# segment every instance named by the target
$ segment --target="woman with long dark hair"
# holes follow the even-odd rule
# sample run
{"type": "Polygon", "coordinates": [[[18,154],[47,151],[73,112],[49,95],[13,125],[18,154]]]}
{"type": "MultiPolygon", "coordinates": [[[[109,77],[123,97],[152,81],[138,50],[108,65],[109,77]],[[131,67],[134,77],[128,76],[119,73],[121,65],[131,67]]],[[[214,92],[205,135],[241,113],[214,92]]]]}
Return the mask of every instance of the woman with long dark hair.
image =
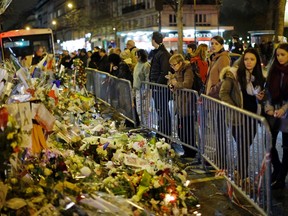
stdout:
{"type": "MultiPolygon", "coordinates": [[[[240,58],[234,67],[228,67],[223,70],[220,75],[222,82],[222,84],[219,95],[221,100],[230,104],[251,112],[261,114],[261,106],[258,106],[263,99],[264,95],[264,89],[265,79],[262,72],[261,61],[257,50],[250,48],[245,50],[243,55],[240,58]]],[[[237,143],[238,161],[237,168],[239,172],[241,179],[246,179],[248,176],[248,169],[249,147],[253,142],[257,129],[257,124],[251,119],[244,118],[241,124],[238,122],[232,126],[232,133],[234,138],[237,143]]]]}
{"type": "Polygon", "coordinates": [[[287,175],[288,169],[288,120],[287,116],[288,104],[288,43],[282,43],[276,48],[273,56],[272,61],[267,80],[268,94],[269,97],[265,106],[265,112],[267,115],[267,119],[270,125],[272,136],[271,161],[273,167],[273,171],[271,179],[272,185],[272,189],[277,189],[285,187],[285,179],[287,175]],[[277,149],[276,148],[276,143],[279,132],[282,132],[282,143],[283,153],[282,162],[280,161],[277,149]]]}

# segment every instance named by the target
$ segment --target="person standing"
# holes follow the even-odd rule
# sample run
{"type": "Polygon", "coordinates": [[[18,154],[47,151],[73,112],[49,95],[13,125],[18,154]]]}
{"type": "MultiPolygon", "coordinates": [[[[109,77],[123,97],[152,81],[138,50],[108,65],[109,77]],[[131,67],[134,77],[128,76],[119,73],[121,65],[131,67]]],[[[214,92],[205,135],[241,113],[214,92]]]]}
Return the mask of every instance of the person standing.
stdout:
{"type": "MultiPolygon", "coordinates": [[[[165,77],[171,69],[169,64],[169,60],[171,56],[165,47],[163,43],[163,35],[159,32],[153,32],[152,37],[152,46],[155,48],[153,52],[154,52],[153,57],[151,63],[151,68],[150,72],[149,77],[150,82],[160,84],[167,85],[167,80],[165,77]]],[[[152,96],[154,100],[156,111],[158,115],[158,131],[164,134],[169,136],[171,133],[171,117],[169,111],[168,103],[170,99],[171,94],[169,89],[156,86],[152,86],[152,96]]]]}
{"type": "Polygon", "coordinates": [[[88,61],[87,53],[85,48],[82,48],[80,51],[79,57],[80,59],[83,63],[84,67],[88,66],[87,65],[87,59],[88,61]]]}
{"type": "Polygon", "coordinates": [[[190,60],[192,57],[197,48],[197,45],[194,43],[189,43],[187,46],[187,53],[185,57],[185,59],[190,61],[190,60]]]}
{"type": "Polygon", "coordinates": [[[220,81],[220,74],[221,70],[225,67],[230,66],[230,58],[228,52],[224,50],[224,39],[220,36],[213,36],[211,40],[211,50],[212,54],[209,58],[209,65],[207,78],[206,85],[206,94],[212,97],[219,99],[220,81]]]}
{"type": "MultiPolygon", "coordinates": [[[[170,89],[173,93],[173,97],[175,101],[178,127],[177,125],[179,139],[186,144],[190,146],[195,147],[196,146],[195,141],[195,135],[193,109],[197,106],[193,106],[193,97],[188,92],[178,91],[176,90],[183,89],[191,89],[193,84],[194,79],[194,75],[192,71],[192,67],[189,61],[185,61],[184,57],[180,54],[173,54],[170,59],[169,62],[175,73],[171,75],[172,74],[165,76],[168,80],[168,85],[170,89]]],[[[190,157],[195,158],[197,151],[189,147],[182,145],[184,152],[183,158],[190,157]]]]}
{"type": "Polygon", "coordinates": [[[136,51],[138,50],[135,45],[135,42],[132,40],[128,40],[126,44],[126,48],[130,50],[130,55],[132,62],[132,70],[133,70],[138,61],[137,57],[136,56],[136,51]]]}
{"type": "MultiPolygon", "coordinates": [[[[133,85],[134,93],[136,101],[136,108],[142,122],[143,121],[145,124],[145,119],[146,121],[147,117],[144,118],[144,115],[146,110],[144,110],[145,109],[142,105],[142,108],[144,111],[144,113],[141,113],[141,109],[140,105],[141,105],[140,99],[141,99],[140,95],[141,81],[149,81],[149,75],[150,69],[151,67],[149,62],[148,61],[148,56],[147,52],[143,49],[140,49],[136,51],[136,56],[138,60],[138,61],[134,68],[133,75],[133,85]]],[[[142,89],[142,94],[146,96],[147,100],[148,99],[147,94],[148,96],[148,90],[146,89],[142,89]]]]}
{"type": "Polygon", "coordinates": [[[43,58],[45,53],[44,54],[44,50],[43,46],[38,46],[37,45],[36,50],[32,59],[32,61],[31,65],[35,65],[39,63],[43,58]]]}
{"type": "MultiPolygon", "coordinates": [[[[192,65],[195,64],[196,67],[203,83],[206,83],[206,81],[208,69],[207,55],[208,47],[206,44],[200,44],[192,55],[190,59],[189,60],[192,65]]],[[[192,68],[193,70],[193,67],[192,68]]]]}
{"type": "Polygon", "coordinates": [[[89,64],[89,67],[92,68],[97,68],[97,65],[101,58],[100,54],[99,53],[100,48],[97,46],[96,45],[93,49],[93,52],[91,56],[91,60],[89,64]]]}
{"type": "MultiPolygon", "coordinates": [[[[221,87],[220,73],[224,67],[230,66],[230,58],[227,51],[224,50],[224,39],[220,36],[214,36],[211,40],[211,51],[212,53],[208,60],[209,60],[209,65],[206,83],[206,94],[216,99],[220,100],[219,96],[219,92],[221,87]]],[[[215,147],[216,152],[215,156],[215,160],[217,161],[218,166],[222,169],[227,169],[227,162],[226,158],[227,146],[226,144],[227,140],[227,133],[225,121],[225,112],[221,109],[217,109],[215,115],[216,120],[215,129],[216,142],[215,147]]]]}
{"type": "MultiPolygon", "coordinates": [[[[222,84],[219,95],[222,101],[241,108],[259,115],[261,110],[258,108],[264,97],[264,89],[265,79],[262,72],[261,61],[257,49],[249,48],[244,51],[243,57],[241,55],[238,65],[234,67],[227,67],[221,71],[220,77],[222,81],[222,84]]],[[[241,179],[246,179],[248,176],[248,169],[249,147],[253,142],[257,129],[257,124],[251,119],[244,118],[242,124],[232,125],[232,134],[237,144],[238,160],[237,166],[241,179]]]]}
{"type": "Polygon", "coordinates": [[[108,55],[106,54],[106,50],[103,48],[102,47],[99,51],[100,59],[98,62],[97,67],[96,69],[103,72],[110,72],[110,64],[108,60],[108,55]]]}
{"type": "Polygon", "coordinates": [[[65,68],[71,69],[70,66],[69,61],[70,63],[71,56],[69,54],[68,50],[63,50],[62,57],[60,61],[59,67],[59,69],[62,64],[65,68]]]}
{"type": "Polygon", "coordinates": [[[285,187],[285,180],[287,175],[288,169],[288,119],[287,115],[288,111],[288,43],[282,43],[275,49],[274,54],[272,58],[272,62],[271,66],[269,70],[267,81],[268,93],[268,99],[266,102],[264,109],[269,123],[272,136],[271,161],[273,168],[271,179],[272,184],[271,185],[271,189],[280,189],[285,187]],[[283,152],[282,161],[280,161],[277,149],[276,148],[276,143],[279,132],[282,132],[282,144],[283,152]]]}

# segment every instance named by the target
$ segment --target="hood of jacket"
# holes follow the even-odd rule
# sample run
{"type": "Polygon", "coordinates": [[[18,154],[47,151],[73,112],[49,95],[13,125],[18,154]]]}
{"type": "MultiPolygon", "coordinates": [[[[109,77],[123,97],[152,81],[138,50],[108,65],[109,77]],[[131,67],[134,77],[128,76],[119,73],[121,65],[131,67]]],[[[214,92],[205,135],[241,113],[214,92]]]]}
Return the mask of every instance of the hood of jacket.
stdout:
{"type": "Polygon", "coordinates": [[[227,66],[228,67],[224,67],[221,71],[219,77],[222,82],[225,78],[237,79],[237,69],[238,69],[237,67],[233,67],[227,66]]]}

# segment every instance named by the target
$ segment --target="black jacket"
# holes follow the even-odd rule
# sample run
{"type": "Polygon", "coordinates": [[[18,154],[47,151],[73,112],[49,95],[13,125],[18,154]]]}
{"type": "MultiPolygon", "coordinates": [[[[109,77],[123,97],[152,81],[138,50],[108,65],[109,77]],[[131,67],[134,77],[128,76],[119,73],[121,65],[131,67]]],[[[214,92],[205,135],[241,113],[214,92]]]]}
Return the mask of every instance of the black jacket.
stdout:
{"type": "Polygon", "coordinates": [[[150,82],[152,82],[162,84],[167,84],[167,80],[165,77],[165,75],[167,75],[169,71],[172,71],[170,67],[169,60],[171,56],[163,44],[160,44],[160,46],[152,52],[154,52],[154,54],[153,58],[151,62],[150,77],[149,75],[150,82]]]}
{"type": "Polygon", "coordinates": [[[110,72],[110,64],[108,60],[108,56],[106,55],[104,55],[100,60],[98,63],[97,68],[99,71],[106,72],[110,72]]]}

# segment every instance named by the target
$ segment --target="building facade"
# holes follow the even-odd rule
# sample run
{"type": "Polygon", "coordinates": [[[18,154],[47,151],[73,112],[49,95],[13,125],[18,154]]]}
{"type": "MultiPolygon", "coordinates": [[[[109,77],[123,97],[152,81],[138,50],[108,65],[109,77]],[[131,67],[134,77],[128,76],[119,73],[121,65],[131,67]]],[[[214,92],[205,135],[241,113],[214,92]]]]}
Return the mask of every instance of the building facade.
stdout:
{"type": "MultiPolygon", "coordinates": [[[[136,46],[140,48],[152,49],[151,40],[151,32],[161,30],[165,35],[165,45],[170,49],[177,49],[178,34],[176,14],[173,5],[165,4],[160,12],[155,9],[155,0],[76,0],[68,2],[64,0],[39,0],[35,8],[35,12],[34,19],[27,19],[28,24],[32,27],[50,28],[54,30],[55,41],[58,45],[59,49],[67,49],[70,51],[83,47],[90,49],[95,46],[107,48],[108,45],[117,46],[124,49],[127,40],[132,39],[136,42],[136,46]]],[[[222,35],[224,31],[233,29],[233,26],[220,26],[218,21],[220,6],[217,0],[184,0],[183,11],[183,21],[184,45],[193,41],[200,43],[208,43],[211,37],[218,34],[222,35]]]]}

